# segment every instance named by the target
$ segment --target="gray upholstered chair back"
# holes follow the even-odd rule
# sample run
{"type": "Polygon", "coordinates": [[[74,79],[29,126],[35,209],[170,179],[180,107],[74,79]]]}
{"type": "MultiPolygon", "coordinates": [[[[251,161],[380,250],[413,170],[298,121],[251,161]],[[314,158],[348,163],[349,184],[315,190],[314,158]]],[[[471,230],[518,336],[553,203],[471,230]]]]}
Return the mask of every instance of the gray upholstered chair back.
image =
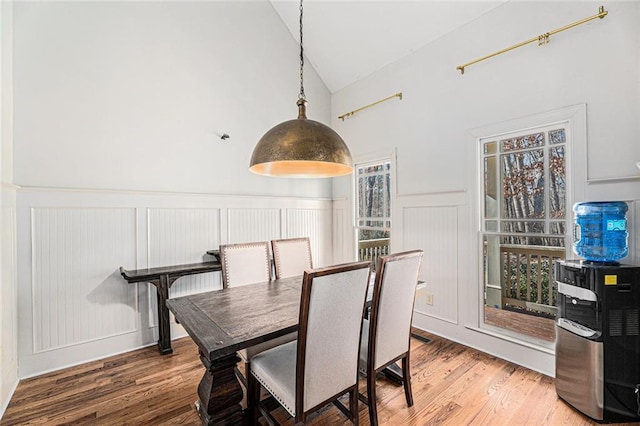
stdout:
{"type": "Polygon", "coordinates": [[[357,383],[358,371],[358,353],[363,312],[370,271],[370,262],[358,262],[326,268],[317,269],[305,275],[301,306],[301,320],[298,339],[298,352],[304,354],[304,359],[298,356],[296,380],[297,388],[302,380],[304,384],[303,407],[305,412],[357,383]],[[308,311],[304,312],[304,305],[308,306],[308,311]],[[305,297],[309,302],[305,304],[305,297]]]}
{"type": "Polygon", "coordinates": [[[304,271],[312,268],[312,259],[310,241],[308,237],[297,238],[274,240],[271,241],[275,267],[275,271],[276,279],[302,275],[304,271]]]}
{"type": "Polygon", "coordinates": [[[423,252],[419,250],[386,256],[381,262],[381,267],[376,274],[376,280],[382,281],[379,287],[379,294],[374,293],[373,307],[371,321],[377,324],[370,329],[371,332],[375,328],[374,351],[375,356],[374,367],[376,369],[408,351],[411,325],[416,287],[423,256],[423,252]]]}
{"type": "Polygon", "coordinates": [[[220,254],[222,269],[223,287],[231,287],[257,283],[271,280],[271,272],[269,250],[269,246],[268,242],[252,242],[250,243],[229,244],[220,246],[220,254]]]}

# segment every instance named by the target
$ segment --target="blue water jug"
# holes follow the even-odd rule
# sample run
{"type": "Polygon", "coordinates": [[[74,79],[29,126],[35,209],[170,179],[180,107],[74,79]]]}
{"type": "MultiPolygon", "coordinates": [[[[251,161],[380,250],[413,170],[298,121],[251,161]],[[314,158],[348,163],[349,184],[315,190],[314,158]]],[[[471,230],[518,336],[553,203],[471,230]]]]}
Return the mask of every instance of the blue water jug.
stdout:
{"type": "Polygon", "coordinates": [[[590,261],[601,262],[613,262],[628,255],[627,236],[628,238],[626,214],[628,207],[626,202],[617,202],[587,202],[574,204],[573,210],[575,214],[574,225],[574,240],[573,249],[575,253],[590,261]]]}

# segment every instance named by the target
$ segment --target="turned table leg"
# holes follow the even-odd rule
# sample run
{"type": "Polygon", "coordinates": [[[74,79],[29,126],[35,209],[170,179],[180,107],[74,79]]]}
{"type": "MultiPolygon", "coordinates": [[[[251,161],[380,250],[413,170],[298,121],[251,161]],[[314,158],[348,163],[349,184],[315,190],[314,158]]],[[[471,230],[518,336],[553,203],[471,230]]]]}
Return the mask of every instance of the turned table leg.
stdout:
{"type": "Polygon", "coordinates": [[[198,387],[198,394],[199,398],[196,402],[196,408],[203,425],[237,425],[243,423],[243,411],[240,404],[243,397],[243,392],[240,384],[235,374],[235,368],[240,359],[235,353],[215,360],[210,360],[200,352],[200,358],[206,369],[205,373],[198,387]]]}

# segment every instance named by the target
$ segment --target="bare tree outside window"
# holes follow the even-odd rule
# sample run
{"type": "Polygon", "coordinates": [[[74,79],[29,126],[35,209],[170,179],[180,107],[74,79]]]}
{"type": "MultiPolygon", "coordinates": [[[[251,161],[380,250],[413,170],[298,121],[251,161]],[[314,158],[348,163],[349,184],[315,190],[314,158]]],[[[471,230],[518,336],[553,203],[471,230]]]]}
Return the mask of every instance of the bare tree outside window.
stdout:
{"type": "Polygon", "coordinates": [[[388,159],[375,162],[356,165],[354,174],[356,181],[356,223],[358,243],[358,260],[371,260],[375,269],[378,257],[389,253],[389,246],[391,222],[391,163],[388,159]]]}
{"type": "MultiPolygon", "coordinates": [[[[481,161],[483,169],[483,218],[485,309],[485,324],[492,321],[487,315],[487,308],[504,310],[551,319],[555,317],[557,292],[552,275],[552,264],[555,259],[564,258],[567,193],[565,154],[567,139],[565,123],[482,140],[481,161]]],[[[520,327],[511,327],[504,324],[495,324],[522,333],[528,333],[520,327]]],[[[543,339],[554,340],[554,333],[549,333],[543,339]]]]}

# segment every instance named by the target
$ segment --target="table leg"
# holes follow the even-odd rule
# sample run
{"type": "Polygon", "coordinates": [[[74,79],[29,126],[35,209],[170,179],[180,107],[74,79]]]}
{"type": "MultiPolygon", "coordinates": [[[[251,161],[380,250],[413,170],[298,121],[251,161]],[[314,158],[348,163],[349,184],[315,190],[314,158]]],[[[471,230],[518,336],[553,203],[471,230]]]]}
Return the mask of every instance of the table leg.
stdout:
{"type": "Polygon", "coordinates": [[[170,322],[169,311],[167,307],[166,302],[169,296],[169,290],[170,284],[168,275],[161,275],[156,285],[157,291],[158,313],[158,319],[159,333],[158,346],[161,354],[164,355],[172,353],[170,330],[170,322]]]}
{"type": "Polygon", "coordinates": [[[403,376],[401,368],[395,363],[393,363],[382,370],[382,374],[389,380],[393,382],[398,385],[403,385],[403,376]]]}
{"type": "Polygon", "coordinates": [[[235,354],[211,361],[200,352],[200,359],[207,369],[198,387],[199,400],[195,402],[197,411],[203,425],[235,425],[242,424],[244,420],[242,408],[240,404],[243,397],[243,390],[235,374],[235,367],[240,358],[235,354]]]}
{"type": "MultiPolygon", "coordinates": [[[[386,378],[391,381],[399,385],[403,385],[403,378],[402,369],[396,363],[392,363],[383,370],[382,371],[386,378]]],[[[429,343],[432,341],[427,337],[411,332],[410,336],[424,343],[429,343]]]]}

